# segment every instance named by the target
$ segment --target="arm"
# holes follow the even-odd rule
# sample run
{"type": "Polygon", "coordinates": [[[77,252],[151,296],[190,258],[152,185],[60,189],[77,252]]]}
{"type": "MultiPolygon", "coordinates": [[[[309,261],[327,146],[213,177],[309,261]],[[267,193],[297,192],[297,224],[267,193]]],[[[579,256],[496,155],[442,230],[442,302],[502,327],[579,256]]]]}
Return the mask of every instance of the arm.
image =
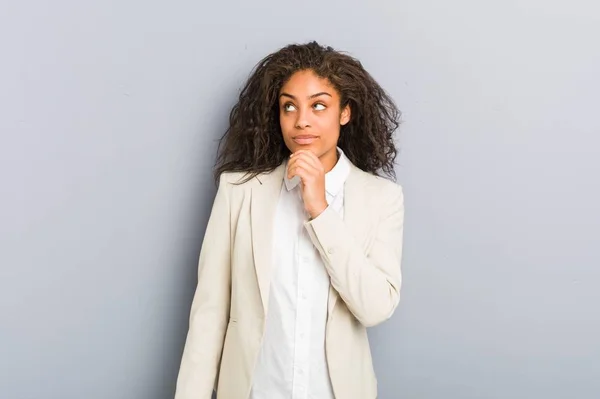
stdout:
{"type": "Polygon", "coordinates": [[[175,395],[175,399],[210,399],[215,385],[229,316],[231,283],[230,262],[230,214],[227,184],[222,174],[206,230],[199,259],[198,272],[198,282],[191,308],[189,323],[189,329],[180,367],[175,395]]]}
{"type": "Polygon", "coordinates": [[[354,316],[365,326],[370,327],[378,324],[390,318],[399,303],[401,282],[401,267],[404,215],[404,200],[401,186],[393,186],[392,194],[386,195],[386,202],[380,206],[382,210],[375,233],[374,240],[369,252],[365,253],[362,244],[356,240],[339,215],[330,206],[314,219],[306,223],[306,227],[313,243],[320,253],[331,279],[331,283],[354,316]]]}

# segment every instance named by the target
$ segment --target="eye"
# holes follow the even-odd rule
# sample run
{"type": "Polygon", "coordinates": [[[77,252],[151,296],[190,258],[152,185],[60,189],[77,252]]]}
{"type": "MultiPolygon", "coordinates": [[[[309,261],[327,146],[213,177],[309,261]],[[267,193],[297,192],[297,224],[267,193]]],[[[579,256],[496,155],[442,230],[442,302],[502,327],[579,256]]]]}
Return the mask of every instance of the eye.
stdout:
{"type": "Polygon", "coordinates": [[[284,104],[283,108],[285,112],[290,112],[295,110],[295,106],[294,105],[290,103],[285,103],[287,104],[284,104]]]}
{"type": "Polygon", "coordinates": [[[313,106],[315,110],[319,111],[327,109],[326,108],[326,106],[324,104],[320,103],[315,103],[317,104],[313,104],[315,105],[313,106]]]}

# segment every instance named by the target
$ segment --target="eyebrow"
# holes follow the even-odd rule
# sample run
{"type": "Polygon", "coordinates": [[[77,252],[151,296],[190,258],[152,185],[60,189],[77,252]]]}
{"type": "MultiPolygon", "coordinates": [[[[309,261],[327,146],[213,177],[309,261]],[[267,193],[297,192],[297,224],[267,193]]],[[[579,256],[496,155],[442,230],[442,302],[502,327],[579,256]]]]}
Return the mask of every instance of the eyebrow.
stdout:
{"type": "MultiPolygon", "coordinates": [[[[312,99],[317,97],[325,95],[331,97],[333,96],[330,93],[326,92],[318,92],[320,93],[316,93],[309,96],[308,99],[312,99]]],[[[296,97],[290,94],[284,92],[280,94],[280,97],[288,97],[294,100],[296,100],[296,97]]]]}

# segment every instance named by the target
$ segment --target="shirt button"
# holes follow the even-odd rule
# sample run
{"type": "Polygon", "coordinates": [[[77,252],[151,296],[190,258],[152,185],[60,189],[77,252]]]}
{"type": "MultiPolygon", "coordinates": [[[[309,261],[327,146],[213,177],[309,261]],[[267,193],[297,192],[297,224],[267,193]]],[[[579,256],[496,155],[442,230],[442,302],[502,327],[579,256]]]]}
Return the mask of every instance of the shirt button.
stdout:
{"type": "Polygon", "coordinates": [[[333,254],[335,253],[335,249],[333,247],[329,247],[327,251],[329,254],[333,254]]]}

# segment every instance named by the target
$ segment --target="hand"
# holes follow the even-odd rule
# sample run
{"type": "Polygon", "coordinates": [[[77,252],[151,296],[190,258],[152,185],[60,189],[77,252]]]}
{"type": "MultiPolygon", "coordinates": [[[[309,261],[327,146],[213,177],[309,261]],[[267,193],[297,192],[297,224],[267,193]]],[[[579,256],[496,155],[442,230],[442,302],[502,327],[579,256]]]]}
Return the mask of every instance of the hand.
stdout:
{"type": "Polygon", "coordinates": [[[301,186],[302,197],[305,208],[312,220],[320,215],[328,206],[325,191],[325,171],[321,162],[317,156],[309,150],[299,150],[291,155],[287,169],[287,176],[290,179],[297,175],[301,180],[300,186],[301,186]]]}

